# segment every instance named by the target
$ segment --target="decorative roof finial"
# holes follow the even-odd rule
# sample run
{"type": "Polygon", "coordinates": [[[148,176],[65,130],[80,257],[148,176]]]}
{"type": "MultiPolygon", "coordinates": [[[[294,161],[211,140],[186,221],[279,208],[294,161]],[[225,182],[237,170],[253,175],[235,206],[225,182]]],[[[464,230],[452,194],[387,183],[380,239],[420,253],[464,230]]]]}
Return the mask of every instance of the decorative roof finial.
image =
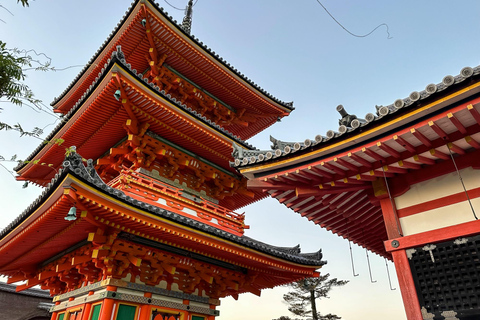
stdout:
{"type": "Polygon", "coordinates": [[[193,0],[189,0],[188,4],[185,10],[185,16],[182,22],[182,29],[188,34],[192,33],[191,32],[192,19],[193,9],[193,0]]]}
{"type": "Polygon", "coordinates": [[[348,114],[342,105],[338,105],[336,109],[340,114],[342,117],[339,121],[339,125],[343,125],[347,127],[351,127],[351,122],[355,119],[357,119],[358,118],[354,115],[352,115],[348,114]]]}

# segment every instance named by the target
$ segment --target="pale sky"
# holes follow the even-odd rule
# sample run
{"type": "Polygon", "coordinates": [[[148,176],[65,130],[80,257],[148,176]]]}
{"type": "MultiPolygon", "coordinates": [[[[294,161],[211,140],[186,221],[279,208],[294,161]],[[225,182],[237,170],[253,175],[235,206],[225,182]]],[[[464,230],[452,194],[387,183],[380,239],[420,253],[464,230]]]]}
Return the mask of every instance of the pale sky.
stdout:
{"type": "MultiPolygon", "coordinates": [[[[381,23],[388,23],[391,39],[387,39],[386,27],[381,27],[366,38],[352,37],[333,21],[315,0],[244,0],[240,1],[199,0],[194,9],[192,33],[236,68],[273,95],[284,101],[294,101],[295,110],[289,117],[248,141],[259,149],[270,148],[269,135],[285,141],[302,141],[338,128],[339,115],[334,108],[342,103],[347,111],[361,118],[367,113],[375,111],[375,105],[387,105],[399,98],[405,98],[413,91],[422,91],[429,83],[438,83],[447,75],[457,75],[463,67],[479,65],[480,1],[384,1],[326,0],[322,2],[340,23],[353,33],[365,35],[381,23]]],[[[353,278],[348,242],[322,229],[270,198],[237,211],[246,213],[246,221],[251,227],[245,235],[274,245],[285,246],[301,245],[303,252],[311,252],[322,248],[328,264],[320,271],[351,282],[345,287],[334,289],[330,299],[319,302],[320,312],[336,314],[347,320],[376,319],[404,320],[405,316],[393,264],[389,265],[394,291],[390,290],[384,259],[370,253],[373,280],[377,283],[371,283],[364,249],[354,246],[353,251],[356,271],[361,275],[353,278]]],[[[85,64],[108,36],[130,5],[130,0],[32,1],[30,8],[24,8],[12,1],[0,1],[12,14],[0,8],[0,39],[10,47],[35,50],[50,56],[56,68],[85,64]]],[[[238,301],[228,298],[223,300],[218,320],[257,320],[272,319],[289,313],[282,299],[285,287],[264,291],[261,298],[248,294],[241,295],[238,301]]],[[[34,187],[23,189],[5,169],[0,170],[0,229],[4,228],[38,196],[41,190],[34,187]]],[[[73,68],[60,72],[32,72],[27,81],[38,97],[47,105],[64,90],[81,69],[73,68]]],[[[19,108],[0,102],[2,122],[19,122],[27,129],[46,126],[54,122],[55,118],[44,113],[37,113],[26,107],[19,108]]],[[[9,158],[16,153],[20,159],[26,158],[41,141],[29,138],[19,138],[17,133],[1,132],[0,137],[0,155],[9,158]]],[[[157,0],[176,20],[181,21],[184,13],[174,9],[162,0],[157,0]]],[[[168,0],[175,6],[184,7],[188,0],[168,0]]],[[[13,164],[0,162],[11,170],[13,164]]],[[[45,128],[47,135],[54,126],[45,128]]]]}

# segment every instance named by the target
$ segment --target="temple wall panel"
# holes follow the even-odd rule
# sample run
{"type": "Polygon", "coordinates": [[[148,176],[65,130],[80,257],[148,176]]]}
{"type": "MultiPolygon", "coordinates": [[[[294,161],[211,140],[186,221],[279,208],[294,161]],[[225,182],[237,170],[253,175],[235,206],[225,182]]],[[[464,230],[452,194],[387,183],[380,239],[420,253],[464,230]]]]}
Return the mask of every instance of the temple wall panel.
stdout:
{"type": "MultiPolygon", "coordinates": [[[[464,191],[461,183],[456,172],[452,172],[427,181],[422,182],[411,185],[409,190],[401,196],[395,198],[396,209],[401,209],[412,206],[439,199],[457,193],[463,193],[464,191]]],[[[464,183],[467,190],[476,188],[479,186],[480,176],[480,171],[469,167],[459,171],[462,177],[464,183]]]]}
{"type": "Polygon", "coordinates": [[[411,185],[409,190],[401,196],[395,198],[395,202],[403,233],[406,236],[451,226],[475,220],[471,206],[474,208],[480,208],[480,192],[478,180],[480,182],[480,171],[468,168],[459,171],[468,193],[469,203],[461,182],[456,171],[429,180],[411,185]]]}
{"type": "MultiPolygon", "coordinates": [[[[430,210],[416,214],[401,218],[400,221],[404,236],[415,234],[438,229],[458,224],[475,220],[468,201],[465,201],[460,203],[438,208],[439,209],[430,210]]],[[[480,208],[480,198],[470,200],[472,204],[475,208],[480,208]]]]}

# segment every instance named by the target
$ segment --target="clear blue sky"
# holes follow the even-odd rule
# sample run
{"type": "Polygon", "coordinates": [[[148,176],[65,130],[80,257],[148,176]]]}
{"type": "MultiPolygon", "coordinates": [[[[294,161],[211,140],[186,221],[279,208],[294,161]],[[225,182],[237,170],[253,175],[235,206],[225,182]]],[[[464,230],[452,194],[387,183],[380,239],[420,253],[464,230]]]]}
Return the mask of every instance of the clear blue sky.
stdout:
{"type": "MultiPolygon", "coordinates": [[[[347,111],[361,117],[375,110],[375,105],[387,105],[399,98],[405,98],[413,91],[421,91],[430,83],[438,83],[448,74],[457,75],[464,66],[478,66],[480,58],[479,23],[480,1],[384,1],[324,0],[323,3],[344,26],[354,33],[365,34],[381,23],[388,23],[391,39],[387,39],[386,29],[382,27],[366,38],[357,38],[348,34],[331,19],[315,0],[289,1],[284,0],[242,1],[199,0],[194,9],[192,33],[239,70],[276,97],[286,101],[294,101],[295,110],[290,116],[248,141],[260,149],[270,148],[269,135],[288,141],[302,141],[338,128],[339,116],[334,107],[342,103],[347,111]]],[[[246,235],[274,245],[291,246],[300,243],[304,252],[315,251],[321,247],[328,263],[321,271],[351,281],[347,286],[333,290],[331,299],[319,303],[320,311],[336,313],[347,320],[375,319],[404,320],[405,316],[393,266],[389,264],[395,291],[390,290],[383,258],[370,254],[374,283],[370,283],[364,249],[354,246],[355,267],[361,275],[353,279],[347,242],[323,230],[270,199],[245,208],[247,223],[252,226],[246,235]]],[[[14,16],[0,7],[0,38],[11,47],[31,49],[47,54],[56,68],[85,64],[107,37],[129,6],[130,0],[76,1],[32,1],[30,8],[23,8],[12,1],[0,1],[14,16]]],[[[288,315],[287,306],[281,302],[285,288],[263,291],[261,299],[249,294],[241,295],[238,301],[224,299],[219,320],[263,320],[288,315]]],[[[4,228],[38,196],[41,190],[34,187],[23,189],[6,170],[0,170],[0,228],[4,228]]],[[[79,67],[60,72],[31,72],[27,81],[38,97],[48,104],[63,91],[79,72],[79,67]]],[[[56,121],[52,116],[34,112],[27,107],[19,108],[0,102],[4,110],[0,115],[2,122],[19,122],[27,129],[37,126],[44,127],[56,121]]],[[[40,142],[34,139],[19,138],[18,134],[1,132],[0,137],[0,155],[7,157],[17,154],[19,158],[26,158],[40,142]]],[[[170,7],[162,0],[157,1],[180,22],[184,13],[170,7]]],[[[188,0],[169,0],[177,7],[184,7],[188,0]]],[[[13,164],[1,163],[11,169],[13,164]]]]}

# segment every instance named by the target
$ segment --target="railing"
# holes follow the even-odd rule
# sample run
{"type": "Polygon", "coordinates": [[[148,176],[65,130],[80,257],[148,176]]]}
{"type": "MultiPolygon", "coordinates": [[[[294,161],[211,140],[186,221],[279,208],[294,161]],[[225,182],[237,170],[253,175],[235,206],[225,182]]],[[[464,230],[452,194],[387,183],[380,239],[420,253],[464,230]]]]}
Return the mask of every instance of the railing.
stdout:
{"type": "Polygon", "coordinates": [[[240,214],[229,210],[201,197],[192,195],[194,199],[190,199],[184,196],[184,190],[173,186],[150,177],[144,174],[127,169],[123,169],[120,175],[110,181],[108,185],[121,189],[125,184],[129,184],[131,182],[147,187],[154,191],[176,199],[198,208],[202,208],[205,212],[203,214],[208,213],[212,214],[218,218],[226,218],[235,224],[239,224],[241,229],[245,229],[244,222],[244,214],[240,214]]]}

